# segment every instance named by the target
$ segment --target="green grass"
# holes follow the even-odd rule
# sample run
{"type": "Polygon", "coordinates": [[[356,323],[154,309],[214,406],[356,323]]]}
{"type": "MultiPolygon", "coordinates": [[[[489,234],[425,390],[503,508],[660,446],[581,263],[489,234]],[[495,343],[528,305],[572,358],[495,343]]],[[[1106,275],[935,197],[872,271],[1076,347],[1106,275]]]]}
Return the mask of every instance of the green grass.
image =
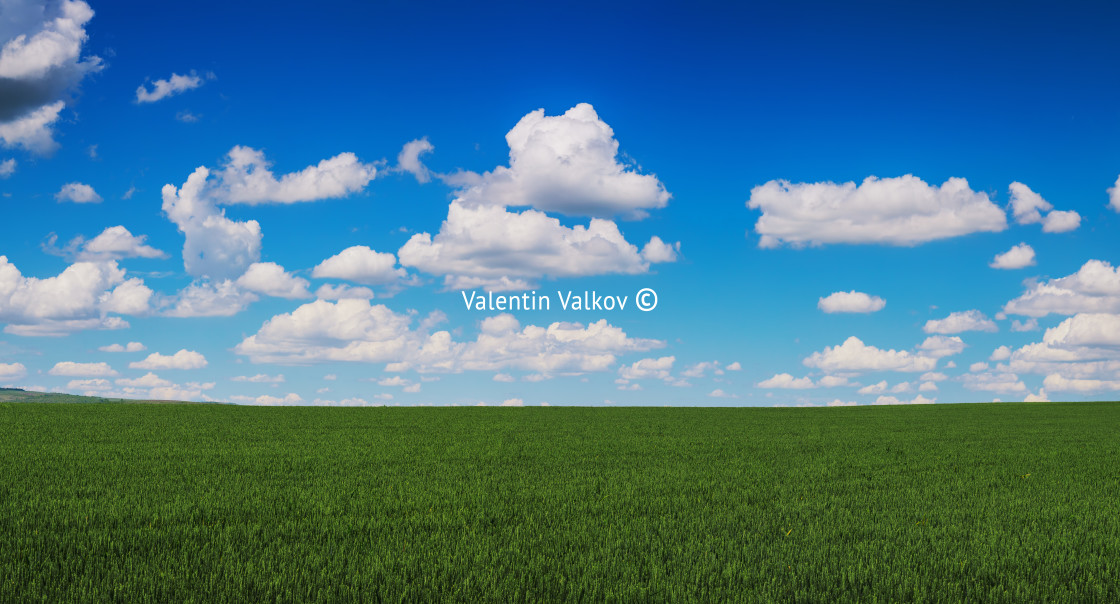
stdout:
{"type": "Polygon", "coordinates": [[[1120,403],[994,404],[829,409],[556,408],[414,408],[410,409],[250,408],[226,406],[48,405],[0,403],[0,601],[501,601],[944,601],[1120,601],[1120,403]]]}

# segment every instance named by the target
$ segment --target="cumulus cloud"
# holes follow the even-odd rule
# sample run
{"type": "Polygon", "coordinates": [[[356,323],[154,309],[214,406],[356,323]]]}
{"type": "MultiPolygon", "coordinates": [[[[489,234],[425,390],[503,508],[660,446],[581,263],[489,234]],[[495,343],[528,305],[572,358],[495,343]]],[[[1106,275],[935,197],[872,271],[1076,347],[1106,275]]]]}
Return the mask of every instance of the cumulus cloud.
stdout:
{"type": "Polygon", "coordinates": [[[287,204],[342,197],[361,191],[378,173],[375,165],[361,163],[355,154],[348,152],[342,153],[296,172],[283,175],[278,179],[270,169],[272,164],[266,160],[263,151],[236,145],[228,154],[226,165],[218,175],[220,184],[213,193],[221,202],[250,204],[275,203],[287,204]]]}
{"type": "Polygon", "coordinates": [[[396,171],[410,173],[421,183],[425,183],[432,179],[432,172],[420,161],[420,156],[434,151],[434,146],[425,138],[407,142],[398,155],[396,171]]]}
{"type": "MultiPolygon", "coordinates": [[[[610,274],[636,274],[648,272],[651,260],[643,257],[636,246],[627,242],[613,221],[592,218],[589,225],[563,226],[559,220],[534,209],[515,214],[499,206],[469,206],[454,200],[449,207],[448,216],[435,236],[425,233],[414,234],[398,253],[401,264],[435,275],[445,275],[445,285],[449,290],[485,287],[495,290],[533,289],[531,280],[544,276],[552,278],[610,274]]],[[[651,258],[664,259],[670,257],[663,250],[648,252],[651,258]]],[[[654,244],[649,250],[660,250],[659,244],[654,244]]]]}
{"type": "Polygon", "coordinates": [[[169,356],[158,353],[153,353],[143,360],[130,363],[129,367],[135,369],[155,370],[172,369],[179,369],[186,370],[206,367],[208,363],[204,356],[198,352],[185,349],[181,349],[174,354],[169,356]]]}
{"type": "Polygon", "coordinates": [[[926,338],[917,348],[926,355],[937,359],[958,354],[966,348],[966,345],[960,337],[956,336],[952,336],[935,335],[926,338]]]}
{"type": "Polygon", "coordinates": [[[901,177],[881,179],[871,176],[857,186],[854,182],[791,183],[783,180],[770,181],[753,189],[746,207],[763,211],[754,228],[761,237],[759,247],[770,248],[785,244],[797,247],[837,243],[875,243],[889,245],[911,245],[978,232],[998,232],[1007,228],[1006,214],[983,193],[972,191],[964,178],[951,178],[939,187],[930,185],[910,174],[901,177]]]}
{"type": "Polygon", "coordinates": [[[403,282],[407,277],[407,272],[402,268],[397,267],[397,257],[391,253],[376,252],[367,246],[359,245],[347,248],[335,255],[326,259],[314,268],[312,274],[313,278],[338,278],[368,285],[379,285],[403,282]]]}
{"type": "Polygon", "coordinates": [[[888,388],[888,382],[884,380],[877,383],[862,387],[857,392],[860,394],[883,394],[888,388]]]}
{"type": "Polygon", "coordinates": [[[1000,346],[994,350],[992,354],[990,355],[989,360],[994,361],[1001,361],[1008,360],[1011,356],[1012,351],[1009,346],[1000,346]]]}
{"type": "Polygon", "coordinates": [[[52,234],[44,246],[44,250],[49,253],[81,261],[97,262],[139,257],[144,258],[166,258],[168,254],[145,244],[146,235],[134,236],[122,225],[107,228],[88,242],[83,236],[78,236],[71,240],[69,244],[63,248],[53,247],[58,238],[52,234]]]}
{"type": "Polygon", "coordinates": [[[802,361],[806,366],[818,368],[830,373],[839,372],[890,371],[911,372],[922,372],[931,371],[936,365],[937,361],[936,357],[891,349],[884,350],[863,343],[859,338],[851,336],[841,345],[826,348],[822,351],[815,352],[802,361]]]}
{"type": "Polygon", "coordinates": [[[580,216],[641,218],[647,215],[647,210],[666,207],[670,196],[656,176],[640,174],[637,170],[617,160],[619,145],[610,126],[601,120],[591,105],[582,102],[559,116],[546,116],[542,108],[523,117],[506,136],[510,151],[510,164],[481,175],[477,180],[459,192],[457,201],[466,206],[495,205],[511,207],[526,206],[545,211],[580,216]]]}
{"type": "Polygon", "coordinates": [[[670,377],[670,371],[675,361],[675,356],[666,356],[666,357],[642,359],[630,365],[625,365],[619,368],[619,374],[622,379],[629,380],[644,379],[648,378],[667,379],[670,377]]]}
{"type": "Polygon", "coordinates": [[[727,365],[726,370],[731,371],[738,371],[742,370],[741,364],[737,361],[727,365]]]}
{"type": "Polygon", "coordinates": [[[1067,232],[1078,228],[1080,221],[1080,215],[1074,211],[1052,211],[1053,206],[1023,183],[1013,182],[1009,187],[1011,198],[1011,207],[1014,218],[1018,224],[1043,223],[1043,232],[1054,233],[1067,232]],[[1044,218],[1041,212],[1049,212],[1044,218]]]}
{"type": "Polygon", "coordinates": [[[960,312],[954,312],[944,319],[927,321],[923,328],[926,333],[947,334],[961,333],[968,331],[997,332],[998,328],[994,322],[977,309],[960,312]]]}
{"type": "Polygon", "coordinates": [[[218,280],[235,278],[243,274],[250,265],[260,260],[261,236],[260,224],[256,220],[236,221],[226,218],[224,210],[217,209],[207,196],[209,170],[199,166],[179,189],[169,183],[162,188],[162,210],[185,236],[182,254],[186,272],[197,277],[208,277],[218,280]]]}
{"type": "Polygon", "coordinates": [[[257,362],[300,364],[331,361],[386,363],[390,371],[420,370],[425,371],[496,371],[510,368],[544,373],[602,371],[612,366],[620,353],[653,349],[665,345],[661,341],[630,338],[620,329],[602,320],[587,325],[557,322],[545,327],[529,325],[523,327],[513,315],[503,314],[482,320],[477,340],[470,342],[455,342],[448,331],[428,332],[425,327],[433,321],[421,321],[421,327],[411,328],[412,317],[360,299],[344,299],[337,302],[318,300],[303,305],[292,312],[275,316],[235,347],[235,351],[257,362]]]}
{"type": "Polygon", "coordinates": [[[115,381],[116,385],[134,388],[163,388],[173,386],[172,382],[161,378],[152,372],[148,372],[143,376],[139,378],[122,378],[115,381]]]}
{"type": "Polygon", "coordinates": [[[1046,376],[1043,382],[1044,388],[1049,391],[1090,393],[1104,391],[1120,391],[1120,380],[1107,380],[1076,378],[1067,378],[1059,374],[1052,374],[1046,376]]]}
{"type": "Polygon", "coordinates": [[[150,90],[143,84],[136,89],[136,103],[152,103],[177,94],[200,87],[203,83],[203,79],[192,72],[190,75],[181,75],[173,73],[168,79],[160,79],[153,81],[150,90]]]}
{"type": "Polygon", "coordinates": [[[647,263],[664,263],[676,261],[680,247],[680,241],[673,244],[666,243],[657,236],[653,236],[642,249],[641,256],[647,263]]]}
{"type": "Polygon", "coordinates": [[[122,352],[140,352],[148,349],[141,342],[129,342],[125,345],[115,344],[99,347],[98,350],[104,352],[111,352],[115,353],[122,352]]]}
{"type": "Polygon", "coordinates": [[[20,363],[0,363],[0,379],[21,379],[27,375],[26,367],[20,363]]]}
{"type": "Polygon", "coordinates": [[[55,194],[56,200],[61,202],[66,201],[77,203],[101,203],[102,197],[88,184],[74,182],[63,185],[58,193],[55,194]]]}
{"type": "Polygon", "coordinates": [[[118,317],[111,317],[108,313],[129,314],[144,314],[148,309],[148,301],[153,292],[139,279],[125,279],[125,274],[114,261],[104,262],[76,262],[56,276],[42,279],[24,276],[5,256],[0,256],[0,321],[8,323],[4,331],[11,334],[33,336],[60,336],[74,331],[88,329],[116,329],[127,327],[127,323],[118,317]]]}
{"type": "Polygon", "coordinates": [[[1088,260],[1075,274],[1047,281],[1032,283],[1022,295],[1004,305],[1003,310],[1006,314],[1024,315],[1037,318],[1050,314],[1071,315],[1079,313],[1120,313],[1120,272],[1107,262],[1099,260],[1088,260]]]}
{"type": "Polygon", "coordinates": [[[865,293],[853,290],[848,292],[836,292],[826,297],[819,298],[818,308],[827,313],[869,313],[876,312],[884,308],[886,303],[884,299],[877,296],[871,296],[865,293]]]}
{"type": "Polygon", "coordinates": [[[1081,219],[1080,215],[1075,211],[1053,211],[1048,214],[1043,222],[1043,232],[1052,233],[1060,233],[1075,230],[1079,227],[1081,219]]]}
{"type": "Polygon", "coordinates": [[[1014,320],[1012,322],[1011,330],[1014,332],[1019,332],[1034,331],[1039,329],[1038,322],[1034,317],[1026,321],[1014,320]]]}
{"type": "Polygon", "coordinates": [[[308,289],[309,282],[305,279],[293,275],[276,263],[268,262],[262,263],[258,262],[249,266],[245,273],[234,282],[241,289],[270,296],[290,299],[309,298],[311,294],[308,289]]]}
{"type": "Polygon", "coordinates": [[[807,377],[795,378],[790,374],[786,373],[780,373],[758,383],[757,387],[768,389],[806,389],[816,387],[811,378],[807,377]]]}
{"type": "Polygon", "coordinates": [[[985,371],[964,374],[961,378],[964,386],[970,390],[1006,393],[1020,393],[1027,392],[1027,388],[1017,375],[1008,372],[996,373],[985,371]]]}
{"type": "Polygon", "coordinates": [[[11,0],[4,3],[3,18],[0,23],[0,82],[0,141],[7,147],[21,146],[34,153],[46,154],[57,148],[52,128],[65,104],[63,97],[78,85],[85,75],[101,69],[101,60],[97,57],[81,57],[82,46],[88,38],[85,27],[94,14],[87,3],[79,1],[43,2],[32,0],[11,0]]]}
{"type": "Polygon", "coordinates": [[[1035,252],[1032,247],[1023,242],[1003,253],[997,254],[989,265],[990,267],[998,269],[1018,269],[1035,265],[1035,252]]]}
{"type": "Polygon", "coordinates": [[[524,401],[520,398],[511,398],[503,401],[499,406],[515,406],[520,407],[524,406],[524,401]]]}
{"type": "Polygon", "coordinates": [[[169,307],[162,312],[166,316],[183,318],[192,317],[231,316],[240,312],[259,299],[257,295],[241,288],[234,281],[226,280],[215,282],[204,280],[193,282],[173,296],[164,300],[164,304],[169,307]]]}
{"type": "Polygon", "coordinates": [[[65,361],[56,363],[52,369],[48,371],[49,375],[75,377],[105,377],[119,375],[106,362],[90,363],[82,363],[65,361]]]}

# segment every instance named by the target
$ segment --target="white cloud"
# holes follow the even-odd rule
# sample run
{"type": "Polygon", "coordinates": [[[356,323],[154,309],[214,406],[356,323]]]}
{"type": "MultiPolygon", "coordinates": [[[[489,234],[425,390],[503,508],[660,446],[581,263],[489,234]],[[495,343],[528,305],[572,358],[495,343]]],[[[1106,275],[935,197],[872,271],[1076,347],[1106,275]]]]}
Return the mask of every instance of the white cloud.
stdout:
{"type": "Polygon", "coordinates": [[[237,279],[236,285],[245,290],[271,296],[290,299],[309,298],[311,294],[308,289],[309,282],[303,278],[297,277],[285,271],[283,267],[275,263],[269,262],[262,263],[258,262],[249,266],[245,273],[237,279]]]}
{"type": "Polygon", "coordinates": [[[620,329],[602,320],[587,325],[557,322],[545,327],[530,325],[522,327],[513,315],[503,314],[481,321],[479,336],[472,342],[455,342],[448,331],[427,332],[424,328],[411,330],[412,317],[360,299],[345,299],[334,303],[320,300],[302,305],[294,311],[272,317],[253,335],[246,338],[234,348],[237,353],[248,356],[253,362],[291,363],[296,364],[331,361],[384,362],[390,371],[417,369],[424,371],[495,371],[508,368],[546,373],[563,372],[603,371],[613,365],[618,354],[652,349],[665,345],[660,341],[630,338],[620,329]]]}
{"type": "Polygon", "coordinates": [[[1042,231],[1048,233],[1061,233],[1075,230],[1079,227],[1081,219],[1080,215],[1075,211],[1053,211],[1048,214],[1044,220],[1042,231]]]}
{"type": "Polygon", "coordinates": [[[85,2],[65,0],[49,3],[10,0],[4,3],[0,32],[3,47],[0,51],[0,77],[5,83],[0,89],[0,142],[9,147],[19,145],[34,153],[46,154],[57,148],[51,127],[57,120],[71,89],[75,89],[85,75],[101,69],[101,60],[97,57],[81,58],[81,48],[87,37],[84,26],[95,14],[85,2]]]}
{"type": "Polygon", "coordinates": [[[1027,388],[1015,373],[1003,372],[998,373],[988,372],[986,363],[973,364],[984,366],[978,369],[972,369],[973,373],[963,375],[961,379],[965,387],[974,391],[983,391],[1007,393],[1027,392],[1027,388]]]}
{"type": "Polygon", "coordinates": [[[1043,382],[1044,388],[1050,391],[1065,392],[1079,392],[1086,393],[1103,391],[1107,390],[1112,391],[1120,390],[1120,380],[1110,380],[1067,378],[1059,374],[1052,374],[1046,376],[1043,382]]]}
{"type": "Polygon", "coordinates": [[[80,237],[71,242],[71,246],[77,251],[76,256],[78,260],[89,261],[99,261],[138,257],[143,258],[166,258],[168,254],[145,244],[146,235],[135,236],[125,227],[119,225],[107,228],[94,238],[88,241],[83,241],[80,237]]]}
{"type": "Polygon", "coordinates": [[[696,363],[687,367],[681,374],[686,377],[699,378],[704,376],[706,372],[710,371],[717,375],[722,375],[723,371],[720,367],[719,361],[705,361],[696,363]]]}
{"type": "Polygon", "coordinates": [[[26,367],[22,364],[17,362],[18,363],[0,363],[0,379],[21,379],[27,375],[26,367]]]}
{"type": "Polygon", "coordinates": [[[1120,348],[1120,314],[1083,313],[1064,320],[1057,326],[1046,330],[1043,340],[1047,345],[1069,348],[1099,346],[1120,348]]]}
{"type": "Polygon", "coordinates": [[[130,363],[129,368],[150,370],[173,369],[189,370],[206,367],[208,363],[203,355],[195,351],[182,349],[169,357],[158,353],[152,353],[145,360],[130,363]]]}
{"type": "Polygon", "coordinates": [[[1022,295],[1004,305],[1003,311],[1008,314],[1024,315],[1038,318],[1051,313],[1069,315],[1086,312],[1091,313],[1120,313],[1120,270],[1114,268],[1107,262],[1099,260],[1089,260],[1074,274],[1057,279],[1031,284],[1022,295]]]}
{"type": "Polygon", "coordinates": [[[919,392],[933,392],[938,391],[938,387],[935,382],[928,381],[926,382],[922,382],[918,388],[919,392]]]}
{"type": "Polygon", "coordinates": [[[235,282],[228,280],[217,282],[204,280],[193,282],[166,302],[172,306],[163,312],[166,316],[184,318],[189,317],[232,316],[243,310],[250,304],[258,299],[257,295],[239,288],[235,282]]]}
{"type": "Polygon", "coordinates": [[[527,206],[540,210],[573,215],[604,217],[619,215],[629,218],[643,218],[649,209],[664,208],[671,196],[654,175],[644,175],[617,161],[619,145],[610,126],[601,120],[591,105],[582,102],[560,116],[546,116],[541,108],[523,117],[506,136],[510,151],[510,166],[498,166],[491,172],[483,174],[467,187],[459,191],[457,201],[465,206],[494,205],[512,207],[527,206]]]}
{"type": "Polygon", "coordinates": [[[1024,402],[1050,402],[1045,388],[1041,388],[1036,396],[1036,394],[1029,394],[1024,398],[1024,402]]]}
{"type": "Polygon", "coordinates": [[[1032,247],[1023,242],[1010,249],[1006,252],[996,255],[989,266],[997,269],[1017,269],[1035,265],[1035,252],[1032,247]]]}
{"type": "Polygon", "coordinates": [[[1119,175],[1114,185],[1114,186],[1107,189],[1110,201],[1109,206],[1115,211],[1120,212],[1120,177],[1119,175]]]}
{"type": "Polygon", "coordinates": [[[493,376],[492,380],[496,382],[507,383],[511,383],[516,380],[511,375],[503,373],[498,373],[493,376]]]}
{"type": "Polygon", "coordinates": [[[357,245],[345,249],[339,253],[326,259],[314,268],[312,274],[313,278],[338,278],[369,285],[379,285],[400,282],[407,278],[407,272],[402,268],[396,267],[397,261],[395,254],[377,252],[365,245],[357,245]]]}
{"type": "Polygon", "coordinates": [[[757,387],[769,389],[771,388],[790,389],[807,389],[816,387],[810,377],[794,378],[791,374],[785,373],[780,373],[758,383],[757,387]]]}
{"type": "Polygon", "coordinates": [[[114,376],[119,375],[106,362],[90,363],[82,363],[65,361],[56,363],[52,369],[48,371],[49,375],[75,377],[101,377],[114,376]]]}
{"type": "Polygon", "coordinates": [[[891,405],[914,404],[932,404],[936,403],[936,399],[927,398],[919,394],[913,399],[908,401],[899,399],[893,396],[880,396],[871,404],[876,405],[891,405]]]}
{"type": "Polygon", "coordinates": [[[1042,222],[1041,211],[1049,211],[1054,207],[1025,184],[1018,182],[1013,182],[1009,187],[1011,208],[1013,216],[1018,224],[1029,224],[1042,222]]]}
{"type": "Polygon", "coordinates": [[[818,382],[819,387],[830,387],[843,386],[849,384],[849,378],[845,376],[833,376],[825,375],[818,382]]]}
{"type": "Polygon", "coordinates": [[[10,158],[1,162],[0,163],[0,179],[5,179],[11,176],[15,172],[17,164],[15,159],[10,158]]]}
{"type": "Polygon", "coordinates": [[[939,372],[929,372],[922,375],[919,379],[922,381],[930,381],[934,382],[947,380],[949,378],[946,374],[939,372]]]}
{"type": "Polygon", "coordinates": [[[324,284],[317,289],[315,293],[316,298],[324,300],[338,300],[350,298],[355,298],[368,300],[374,298],[374,293],[371,289],[364,287],[354,287],[343,284],[336,285],[324,284]]]}
{"type": "Polygon", "coordinates": [[[707,396],[714,398],[737,398],[737,396],[728,393],[721,389],[717,388],[710,392],[707,396]]]}
{"type": "Polygon", "coordinates": [[[860,394],[881,394],[887,391],[888,385],[887,381],[883,380],[878,383],[869,385],[861,388],[857,391],[860,394]]]}
{"type": "Polygon", "coordinates": [[[740,363],[737,361],[726,366],[726,370],[731,371],[740,371],[742,368],[740,363]]]}
{"type": "Polygon", "coordinates": [[[666,263],[676,261],[680,247],[680,242],[671,245],[663,241],[657,236],[653,236],[642,249],[641,254],[642,259],[649,263],[666,263]]]}
{"type": "Polygon", "coordinates": [[[55,194],[56,201],[67,201],[77,203],[100,203],[102,198],[89,184],[74,182],[63,185],[58,193],[55,194]]]}
{"type": "Polygon", "coordinates": [[[858,404],[854,401],[843,401],[839,399],[835,399],[825,404],[829,407],[854,406],[858,404]]]}
{"type": "MultiPolygon", "coordinates": [[[[485,287],[494,291],[501,290],[532,289],[531,279],[547,276],[555,278],[610,274],[636,274],[649,272],[650,260],[643,257],[636,246],[627,242],[614,222],[595,218],[586,226],[578,224],[570,228],[562,225],[559,220],[536,210],[513,213],[500,206],[467,206],[457,200],[450,204],[447,217],[434,237],[428,233],[417,233],[397,252],[401,264],[435,275],[446,275],[445,285],[449,290],[485,287]]],[[[652,258],[667,258],[661,251],[649,253],[652,258]]]]}
{"type": "Polygon", "coordinates": [[[761,237],[760,247],[769,248],[787,244],[795,247],[836,243],[876,243],[890,245],[911,245],[978,232],[999,232],[1007,228],[1006,214],[983,193],[972,191],[964,178],[951,178],[939,187],[930,185],[910,174],[901,177],[880,179],[873,176],[867,178],[858,186],[853,182],[792,183],[782,180],[768,182],[752,189],[747,208],[763,210],[754,228],[761,237]]]}
{"type": "Polygon", "coordinates": [[[434,146],[425,138],[409,141],[403,147],[398,156],[396,171],[410,173],[421,183],[426,183],[431,179],[432,173],[420,160],[421,155],[429,153],[434,150],[434,146]]]}
{"type": "Polygon", "coordinates": [[[937,359],[958,354],[966,348],[966,345],[959,336],[950,336],[934,335],[926,338],[917,348],[926,355],[937,359]]]}
{"type": "Polygon", "coordinates": [[[265,395],[259,396],[251,400],[252,404],[267,406],[273,406],[296,405],[303,403],[303,399],[298,394],[290,393],[281,398],[269,395],[265,395]]]}
{"type": "Polygon", "coordinates": [[[1027,186],[1018,182],[1013,182],[1009,188],[1011,196],[1011,206],[1014,218],[1018,224],[1043,223],[1043,232],[1052,233],[1067,232],[1078,228],[1080,221],[1080,215],[1074,211],[1051,211],[1053,206],[1027,186]],[[1048,212],[1044,219],[1041,212],[1048,212]]]}
{"type": "Polygon", "coordinates": [[[22,276],[19,270],[9,262],[6,256],[0,256],[0,321],[6,322],[5,332],[19,335],[40,336],[57,336],[83,329],[114,329],[126,327],[127,323],[117,317],[107,316],[111,312],[146,312],[146,302],[152,292],[138,279],[124,280],[124,273],[115,262],[76,262],[56,276],[42,279],[22,276]]]}
{"type": "Polygon", "coordinates": [[[1031,318],[1024,322],[1016,319],[1012,321],[1011,331],[1015,332],[1021,332],[1034,331],[1039,329],[1038,321],[1034,318],[1031,318]]]}
{"type": "Polygon", "coordinates": [[[835,292],[826,297],[819,298],[818,308],[826,313],[869,313],[876,312],[884,308],[886,303],[883,298],[852,290],[848,292],[835,292]]]}
{"type": "Polygon", "coordinates": [[[969,372],[978,372],[987,371],[989,368],[989,363],[980,361],[982,362],[973,362],[969,367],[969,372]]]}
{"type": "Polygon", "coordinates": [[[181,75],[173,73],[168,79],[160,79],[153,81],[151,91],[143,84],[136,89],[136,103],[152,103],[177,94],[200,87],[203,83],[203,79],[192,72],[190,75],[181,75]]]}
{"type": "Polygon", "coordinates": [[[378,174],[375,165],[361,163],[355,154],[347,152],[322,160],[316,165],[307,167],[300,171],[282,175],[278,180],[270,170],[271,164],[265,158],[263,151],[243,146],[234,146],[229,153],[226,165],[218,175],[221,185],[214,191],[218,200],[227,203],[261,204],[266,203],[295,203],[342,197],[361,191],[378,174]]]}
{"type": "Polygon", "coordinates": [[[927,321],[923,328],[926,333],[951,334],[969,331],[998,332],[998,328],[995,323],[978,310],[970,310],[961,312],[954,312],[944,319],[927,321]]]}
{"type": "Polygon", "coordinates": [[[238,382],[259,383],[285,383],[285,378],[283,374],[279,374],[274,376],[262,373],[251,376],[236,376],[230,379],[233,381],[238,382]]]}
{"type": "Polygon", "coordinates": [[[1012,351],[1009,347],[1004,345],[999,347],[994,350],[989,359],[989,360],[994,361],[1001,361],[1008,360],[1011,356],[1012,351]]]}
{"type": "Polygon", "coordinates": [[[520,398],[510,398],[502,402],[500,406],[515,406],[519,407],[524,406],[524,401],[520,398]]]}
{"type": "Polygon", "coordinates": [[[803,361],[806,366],[818,368],[830,373],[849,371],[855,372],[874,371],[923,372],[932,370],[938,361],[934,357],[911,353],[907,351],[883,350],[873,346],[865,345],[859,338],[852,336],[839,346],[827,347],[822,351],[815,352],[803,361]]]}
{"type": "Polygon", "coordinates": [[[619,375],[624,379],[631,380],[651,378],[666,379],[670,377],[669,373],[675,361],[675,356],[666,356],[666,357],[642,359],[630,365],[624,365],[619,368],[619,375]]]}
{"type": "Polygon", "coordinates": [[[162,188],[162,210],[186,237],[182,253],[185,270],[194,277],[207,276],[216,280],[236,278],[260,258],[261,232],[259,223],[255,220],[235,221],[226,217],[224,211],[218,210],[206,196],[207,183],[210,172],[204,167],[199,167],[189,177],[180,190],[169,183],[162,188]]]}

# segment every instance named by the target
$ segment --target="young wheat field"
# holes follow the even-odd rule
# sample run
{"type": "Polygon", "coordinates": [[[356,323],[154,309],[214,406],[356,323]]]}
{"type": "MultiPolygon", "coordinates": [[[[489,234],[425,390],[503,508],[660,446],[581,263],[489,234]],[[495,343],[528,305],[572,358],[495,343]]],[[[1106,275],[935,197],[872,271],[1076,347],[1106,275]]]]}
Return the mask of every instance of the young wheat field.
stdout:
{"type": "Polygon", "coordinates": [[[209,405],[66,404],[0,403],[0,602],[425,601],[929,601],[1120,601],[1120,403],[979,404],[840,408],[264,408],[209,405]]]}

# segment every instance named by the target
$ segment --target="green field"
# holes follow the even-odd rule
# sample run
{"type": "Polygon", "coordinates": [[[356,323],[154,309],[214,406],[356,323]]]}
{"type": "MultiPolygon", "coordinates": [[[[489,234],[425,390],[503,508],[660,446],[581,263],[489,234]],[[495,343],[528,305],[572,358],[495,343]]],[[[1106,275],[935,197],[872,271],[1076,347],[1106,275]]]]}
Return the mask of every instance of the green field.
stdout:
{"type": "Polygon", "coordinates": [[[218,405],[0,404],[0,601],[509,601],[1033,601],[1120,601],[1120,403],[990,404],[802,409],[616,408],[253,408],[218,405]]]}

